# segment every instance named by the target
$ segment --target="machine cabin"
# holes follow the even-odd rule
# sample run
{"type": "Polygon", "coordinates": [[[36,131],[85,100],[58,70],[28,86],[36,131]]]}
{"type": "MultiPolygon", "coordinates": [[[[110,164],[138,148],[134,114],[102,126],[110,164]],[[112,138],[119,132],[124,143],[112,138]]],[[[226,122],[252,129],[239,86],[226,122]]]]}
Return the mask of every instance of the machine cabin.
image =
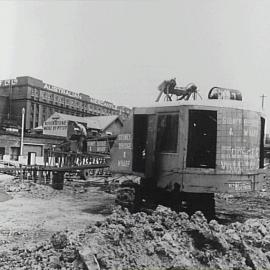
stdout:
{"type": "Polygon", "coordinates": [[[157,187],[170,191],[174,189],[176,183],[181,192],[202,193],[236,192],[257,190],[261,188],[264,180],[263,166],[264,132],[265,120],[261,113],[250,110],[238,102],[227,100],[209,100],[205,103],[199,102],[170,102],[165,105],[158,105],[133,109],[133,115],[116,141],[112,150],[112,162],[111,167],[113,171],[136,174],[146,179],[152,179],[157,187]]]}

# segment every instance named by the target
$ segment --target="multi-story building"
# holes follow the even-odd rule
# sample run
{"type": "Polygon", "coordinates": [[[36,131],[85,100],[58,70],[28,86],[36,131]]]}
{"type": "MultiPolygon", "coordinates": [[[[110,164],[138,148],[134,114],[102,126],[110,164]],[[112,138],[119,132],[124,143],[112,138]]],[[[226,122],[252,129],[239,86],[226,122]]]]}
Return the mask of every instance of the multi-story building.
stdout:
{"type": "Polygon", "coordinates": [[[68,90],[45,83],[41,80],[27,76],[22,77],[18,77],[15,79],[4,80],[0,81],[0,123],[7,120],[15,123],[20,126],[22,117],[22,109],[25,108],[25,129],[32,129],[42,125],[53,113],[57,112],[70,115],[79,116],[119,115],[123,118],[126,118],[130,112],[129,108],[122,106],[117,106],[110,102],[96,99],[85,94],[68,90]]]}

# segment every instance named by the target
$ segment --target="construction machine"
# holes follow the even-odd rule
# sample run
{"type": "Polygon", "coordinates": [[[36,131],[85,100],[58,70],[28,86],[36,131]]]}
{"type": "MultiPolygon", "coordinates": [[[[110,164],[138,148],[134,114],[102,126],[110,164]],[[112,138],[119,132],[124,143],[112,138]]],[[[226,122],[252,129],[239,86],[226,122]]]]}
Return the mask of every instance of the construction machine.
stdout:
{"type": "Polygon", "coordinates": [[[160,92],[156,100],[156,102],[158,102],[163,94],[165,95],[165,100],[168,101],[172,101],[172,97],[175,96],[177,101],[178,100],[189,100],[192,96],[194,100],[199,96],[202,99],[197,89],[197,86],[193,83],[189,83],[187,86],[183,87],[178,87],[176,83],[176,78],[168,80],[164,80],[158,87],[158,89],[160,92]]]}
{"type": "MultiPolygon", "coordinates": [[[[200,210],[210,219],[215,215],[215,206],[214,193],[225,193],[248,192],[262,189],[265,179],[263,164],[265,117],[262,112],[252,110],[243,103],[227,94],[222,95],[222,91],[233,95],[239,91],[215,87],[215,91],[220,94],[209,100],[181,100],[151,104],[150,106],[133,108],[133,112],[129,120],[125,122],[122,132],[118,136],[111,150],[111,162],[110,167],[111,171],[126,174],[132,174],[140,177],[140,183],[129,181],[123,183],[117,198],[118,203],[135,211],[146,205],[154,206],[161,204],[168,206],[177,211],[184,210],[190,213],[200,210]]],[[[166,88],[170,94],[175,94],[170,87],[166,88]]]]}

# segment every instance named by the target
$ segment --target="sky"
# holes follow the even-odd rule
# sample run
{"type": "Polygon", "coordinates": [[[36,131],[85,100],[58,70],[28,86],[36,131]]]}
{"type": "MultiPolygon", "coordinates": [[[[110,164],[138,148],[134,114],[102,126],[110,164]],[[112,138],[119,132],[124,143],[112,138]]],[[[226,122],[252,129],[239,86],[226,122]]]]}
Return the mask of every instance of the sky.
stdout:
{"type": "Polygon", "coordinates": [[[19,76],[31,76],[53,85],[77,92],[85,93],[95,98],[111,101],[117,105],[135,106],[154,101],[158,94],[157,87],[163,80],[175,78],[179,86],[184,86],[191,82],[197,85],[202,96],[206,99],[208,91],[214,86],[237,89],[241,91],[244,100],[249,102],[253,108],[261,107],[262,100],[260,96],[266,95],[264,105],[266,114],[270,116],[270,94],[269,90],[270,80],[270,0],[180,0],[175,1],[143,0],[101,0],[92,1],[0,1],[0,34],[0,79],[7,79],[19,76]]]}

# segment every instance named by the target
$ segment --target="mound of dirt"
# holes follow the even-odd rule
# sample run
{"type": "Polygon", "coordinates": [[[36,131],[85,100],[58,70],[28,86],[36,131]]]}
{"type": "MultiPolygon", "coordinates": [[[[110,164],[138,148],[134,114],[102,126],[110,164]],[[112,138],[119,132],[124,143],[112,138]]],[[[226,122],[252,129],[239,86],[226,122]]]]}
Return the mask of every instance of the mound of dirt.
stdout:
{"type": "Polygon", "coordinates": [[[71,241],[67,241],[67,236],[63,233],[57,233],[52,236],[50,241],[42,242],[32,247],[24,248],[15,247],[11,250],[0,253],[0,269],[6,270],[13,269],[34,269],[38,270],[45,269],[49,270],[52,269],[79,270],[83,269],[87,269],[80,256],[78,252],[78,246],[71,241]]]}
{"type": "Polygon", "coordinates": [[[210,269],[270,269],[270,221],[265,219],[250,219],[243,223],[233,223],[227,226],[219,224],[217,221],[213,220],[208,223],[206,219],[201,212],[197,212],[190,217],[185,213],[177,213],[165,207],[160,206],[150,215],[143,212],[132,214],[125,210],[118,208],[102,223],[98,222],[93,226],[88,227],[85,232],[81,235],[79,240],[88,251],[91,256],[95,256],[101,269],[210,269]]]}
{"type": "Polygon", "coordinates": [[[167,269],[264,269],[270,269],[270,221],[265,219],[250,219],[242,223],[237,222],[226,225],[221,225],[215,220],[208,222],[201,212],[197,212],[190,217],[185,213],[177,213],[165,207],[160,206],[150,214],[142,212],[132,214],[126,210],[118,208],[103,222],[98,222],[94,225],[88,227],[79,234],[61,232],[53,234],[50,239],[33,247],[23,248],[15,247],[11,250],[0,253],[0,269],[71,269],[75,270],[84,269],[167,269]]]}

